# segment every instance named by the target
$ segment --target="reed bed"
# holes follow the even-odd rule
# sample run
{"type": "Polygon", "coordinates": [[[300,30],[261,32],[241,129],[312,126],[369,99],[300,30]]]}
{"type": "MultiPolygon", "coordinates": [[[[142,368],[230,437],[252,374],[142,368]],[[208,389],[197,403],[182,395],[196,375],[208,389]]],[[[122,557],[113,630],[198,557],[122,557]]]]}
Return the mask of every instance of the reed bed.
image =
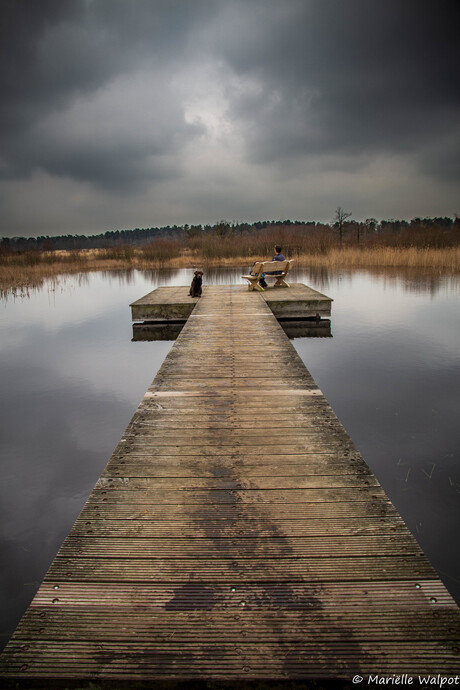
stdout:
{"type": "Polygon", "coordinates": [[[341,250],[336,248],[323,255],[299,255],[299,265],[318,266],[333,268],[390,267],[405,268],[415,268],[440,271],[447,273],[460,273],[460,247],[455,247],[444,249],[421,248],[415,247],[402,248],[396,247],[376,247],[362,248],[345,247],[341,250]]]}
{"type": "Polygon", "coordinates": [[[333,269],[384,268],[414,268],[429,272],[435,271],[439,275],[460,273],[460,246],[443,247],[389,246],[377,244],[372,240],[365,243],[339,247],[332,232],[324,231],[313,237],[299,237],[297,233],[270,230],[255,237],[250,235],[218,237],[212,234],[187,243],[179,239],[160,238],[140,248],[129,245],[96,250],[41,252],[36,250],[25,252],[4,252],[0,254],[0,296],[34,287],[39,287],[48,278],[60,275],[99,270],[111,270],[173,268],[248,266],[257,260],[271,258],[275,241],[282,244],[284,255],[295,260],[297,267],[321,267],[333,269]]]}

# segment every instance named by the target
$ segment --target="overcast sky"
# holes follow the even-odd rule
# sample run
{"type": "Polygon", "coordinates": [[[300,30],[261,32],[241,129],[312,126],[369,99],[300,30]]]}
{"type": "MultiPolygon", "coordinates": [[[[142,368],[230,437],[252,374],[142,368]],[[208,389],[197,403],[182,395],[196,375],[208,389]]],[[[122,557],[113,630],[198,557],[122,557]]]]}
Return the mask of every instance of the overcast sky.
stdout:
{"type": "Polygon", "coordinates": [[[407,218],[460,213],[460,93],[458,36],[460,13],[459,0],[191,0],[0,0],[1,61],[0,236],[83,233],[171,224],[272,219],[331,220],[338,204],[353,213],[353,218],[407,218]]]}

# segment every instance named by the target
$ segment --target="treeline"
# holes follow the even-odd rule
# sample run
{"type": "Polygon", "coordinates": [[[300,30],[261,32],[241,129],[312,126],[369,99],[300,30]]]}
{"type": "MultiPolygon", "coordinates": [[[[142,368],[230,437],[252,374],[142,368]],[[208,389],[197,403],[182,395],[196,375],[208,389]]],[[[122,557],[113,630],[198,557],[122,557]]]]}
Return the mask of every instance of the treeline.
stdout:
{"type": "Polygon", "coordinates": [[[234,255],[238,249],[243,250],[240,255],[251,255],[252,250],[271,252],[273,241],[278,241],[293,254],[308,251],[314,253],[324,253],[334,246],[351,245],[442,248],[460,245],[460,218],[437,217],[432,218],[415,218],[411,220],[380,220],[370,218],[360,222],[351,219],[327,224],[312,221],[270,220],[251,223],[230,223],[224,220],[212,225],[193,225],[140,228],[110,231],[96,235],[72,235],[0,238],[0,249],[3,253],[20,252],[35,250],[43,251],[123,248],[129,246],[136,247],[174,245],[177,252],[180,246],[186,246],[196,250],[203,250],[208,257],[234,255]]]}
{"type": "Polygon", "coordinates": [[[272,226],[284,225],[295,226],[315,225],[314,222],[283,220],[285,221],[272,221],[268,220],[251,223],[229,223],[225,221],[220,221],[214,225],[196,225],[170,226],[116,230],[94,235],[67,235],[28,237],[0,237],[0,247],[21,251],[36,249],[45,251],[62,250],[103,249],[124,245],[142,246],[150,243],[158,238],[177,239],[185,239],[196,236],[202,233],[223,235],[229,232],[241,233],[262,230],[272,226]]]}

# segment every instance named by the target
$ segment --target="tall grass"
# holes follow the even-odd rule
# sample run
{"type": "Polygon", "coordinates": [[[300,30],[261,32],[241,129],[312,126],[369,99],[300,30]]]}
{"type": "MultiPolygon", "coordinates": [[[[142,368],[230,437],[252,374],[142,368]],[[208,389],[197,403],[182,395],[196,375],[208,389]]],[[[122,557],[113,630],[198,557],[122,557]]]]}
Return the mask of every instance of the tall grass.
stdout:
{"type": "Polygon", "coordinates": [[[325,255],[307,255],[300,258],[302,265],[315,266],[323,266],[329,268],[338,268],[343,267],[352,268],[367,267],[416,268],[448,273],[455,273],[460,272],[460,247],[456,247],[444,249],[439,249],[412,247],[405,248],[385,247],[366,248],[346,247],[342,249],[333,249],[325,255]]]}
{"type": "Polygon", "coordinates": [[[179,256],[184,248],[184,244],[178,239],[158,238],[152,242],[142,246],[137,251],[137,256],[141,262],[153,263],[154,264],[164,265],[172,259],[179,256]]]}
{"type": "Polygon", "coordinates": [[[458,227],[446,229],[438,227],[410,227],[399,232],[365,232],[361,226],[358,239],[357,224],[352,224],[341,245],[337,231],[327,225],[305,226],[288,226],[282,225],[255,232],[229,232],[223,236],[219,236],[214,233],[202,233],[189,240],[188,246],[205,261],[213,262],[218,259],[243,258],[269,258],[274,255],[274,244],[280,244],[286,257],[313,263],[339,264],[344,262],[362,265],[364,263],[383,265],[388,261],[390,265],[419,262],[425,265],[435,256],[429,252],[445,251],[436,262],[446,260],[449,256],[455,257],[448,260],[448,266],[457,265],[455,251],[450,255],[450,251],[460,247],[460,231],[458,227]]]}
{"type": "Polygon", "coordinates": [[[245,264],[258,259],[267,259],[273,256],[275,244],[281,244],[284,255],[288,258],[295,259],[300,266],[349,267],[413,267],[449,272],[460,272],[460,233],[458,229],[424,228],[408,228],[400,232],[362,233],[359,238],[351,230],[345,237],[341,247],[337,232],[328,226],[290,226],[281,225],[257,232],[241,233],[229,232],[221,238],[213,233],[204,233],[189,240],[188,246],[204,265],[230,265],[232,261],[236,264],[245,264]]]}
{"type": "Polygon", "coordinates": [[[257,258],[272,258],[275,244],[281,244],[284,255],[294,258],[306,253],[313,254],[325,254],[336,244],[334,231],[324,225],[314,232],[304,228],[289,228],[285,226],[254,232],[229,232],[222,236],[215,233],[203,233],[190,239],[187,246],[205,262],[213,262],[217,259],[240,258],[248,259],[257,258]]]}
{"type": "Polygon", "coordinates": [[[28,267],[41,265],[64,264],[85,264],[89,256],[81,251],[41,251],[37,249],[33,249],[17,252],[4,249],[0,251],[0,266],[21,267],[28,267]]]}
{"type": "Polygon", "coordinates": [[[97,252],[91,252],[88,254],[95,256],[100,260],[105,261],[120,261],[130,263],[134,256],[134,247],[131,245],[126,244],[126,245],[115,246],[100,250],[97,252]]]}
{"type": "Polygon", "coordinates": [[[268,259],[274,255],[274,244],[280,244],[286,257],[296,260],[296,266],[334,268],[383,267],[412,268],[440,273],[460,273],[460,229],[456,227],[446,230],[440,227],[420,228],[410,227],[397,232],[388,231],[377,234],[369,232],[358,235],[351,226],[341,247],[337,231],[326,225],[281,225],[264,229],[239,232],[227,226],[217,232],[202,232],[188,238],[158,238],[145,246],[122,245],[106,249],[51,251],[30,250],[22,252],[0,249],[0,293],[14,288],[37,285],[46,278],[62,274],[96,270],[144,269],[191,267],[199,265],[206,267],[251,265],[255,260],[268,259]]]}

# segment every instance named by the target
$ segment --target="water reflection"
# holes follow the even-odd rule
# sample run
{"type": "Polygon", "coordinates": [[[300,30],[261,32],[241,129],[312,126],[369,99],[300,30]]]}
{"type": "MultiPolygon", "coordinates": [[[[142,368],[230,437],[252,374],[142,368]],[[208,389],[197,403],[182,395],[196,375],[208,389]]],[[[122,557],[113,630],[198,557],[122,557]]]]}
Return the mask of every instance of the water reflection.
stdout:
{"type": "Polygon", "coordinates": [[[152,323],[133,323],[133,335],[132,340],[133,342],[146,341],[174,341],[182,330],[185,322],[152,323]]]}
{"type": "MultiPolygon", "coordinates": [[[[175,340],[181,331],[184,325],[184,321],[177,322],[163,322],[157,323],[149,322],[133,323],[132,342],[146,341],[171,341],[175,340]]],[[[331,321],[328,319],[288,319],[278,321],[287,335],[290,339],[315,337],[320,338],[332,337],[331,328],[331,321]]]]}
{"type": "Polygon", "coordinates": [[[450,292],[460,293],[460,282],[458,276],[441,274],[436,270],[430,271],[417,268],[378,267],[355,269],[332,269],[325,267],[312,267],[305,269],[293,268],[289,274],[292,281],[303,282],[306,275],[311,285],[315,285],[317,290],[325,290],[338,282],[346,281],[353,282],[357,274],[368,276],[370,280],[381,279],[383,286],[397,286],[405,291],[434,295],[439,293],[450,292]]]}
{"type": "Polygon", "coordinates": [[[279,320],[279,322],[287,336],[291,339],[304,338],[327,338],[332,337],[331,326],[331,319],[300,319],[298,320],[279,320]]]}
{"type": "MultiPolygon", "coordinates": [[[[379,280],[384,287],[396,287],[405,291],[432,295],[448,293],[460,294],[460,281],[458,276],[441,274],[436,270],[431,271],[414,268],[375,267],[355,269],[333,269],[326,267],[316,267],[300,268],[294,266],[289,273],[290,282],[305,282],[316,289],[324,291],[343,282],[354,283],[357,275],[364,276],[371,281],[379,280]]],[[[193,277],[193,268],[165,268],[161,269],[150,269],[106,270],[95,273],[87,272],[58,276],[43,280],[35,286],[19,288],[14,293],[0,293],[0,303],[18,299],[29,299],[35,294],[58,289],[63,290],[67,288],[80,287],[92,283],[96,274],[106,281],[115,282],[121,286],[133,286],[141,281],[149,284],[151,290],[162,285],[189,286],[193,277]]],[[[239,267],[204,267],[203,284],[242,284],[241,275],[248,267],[243,265],[239,267]]]]}

